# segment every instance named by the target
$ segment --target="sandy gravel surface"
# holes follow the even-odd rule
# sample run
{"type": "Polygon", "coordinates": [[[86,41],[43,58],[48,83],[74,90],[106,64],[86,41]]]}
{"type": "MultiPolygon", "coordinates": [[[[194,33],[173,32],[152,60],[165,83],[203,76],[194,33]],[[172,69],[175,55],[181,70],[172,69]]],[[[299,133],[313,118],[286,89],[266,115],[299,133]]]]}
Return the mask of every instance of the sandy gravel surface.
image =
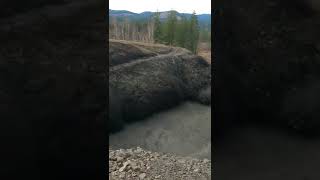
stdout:
{"type": "Polygon", "coordinates": [[[201,159],[208,158],[206,159],[211,159],[211,107],[191,102],[186,102],[170,110],[156,114],[142,121],[127,125],[121,132],[109,135],[109,148],[114,149],[126,149],[138,147],[155,152],[172,153],[181,156],[186,156],[201,159]]]}
{"type": "Polygon", "coordinates": [[[114,180],[120,179],[133,180],[138,180],[142,179],[149,180],[157,179],[162,180],[207,180],[211,179],[211,161],[207,159],[200,160],[188,157],[182,157],[176,156],[172,154],[167,154],[147,151],[138,147],[134,149],[127,149],[113,150],[109,149],[109,179],[114,180]]]}

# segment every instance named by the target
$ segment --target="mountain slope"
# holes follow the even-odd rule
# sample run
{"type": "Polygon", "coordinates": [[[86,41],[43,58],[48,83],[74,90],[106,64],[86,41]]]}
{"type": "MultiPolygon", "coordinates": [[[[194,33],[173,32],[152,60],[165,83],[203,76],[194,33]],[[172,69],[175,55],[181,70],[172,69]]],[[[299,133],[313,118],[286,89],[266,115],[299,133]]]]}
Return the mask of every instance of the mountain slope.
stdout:
{"type": "MultiPolygon", "coordinates": [[[[128,18],[129,20],[144,21],[148,20],[152,18],[155,12],[146,11],[146,12],[139,13],[135,13],[125,10],[113,10],[109,9],[109,18],[111,17],[115,17],[118,19],[128,18]]],[[[201,26],[205,26],[210,27],[211,23],[211,14],[199,14],[201,15],[197,15],[200,27],[201,26]]],[[[186,13],[181,13],[177,12],[177,20],[182,19],[182,17],[184,17],[188,19],[190,18],[192,14],[186,13]]],[[[161,20],[165,20],[168,16],[169,15],[169,11],[163,11],[165,12],[160,12],[160,18],[161,20]]]]}

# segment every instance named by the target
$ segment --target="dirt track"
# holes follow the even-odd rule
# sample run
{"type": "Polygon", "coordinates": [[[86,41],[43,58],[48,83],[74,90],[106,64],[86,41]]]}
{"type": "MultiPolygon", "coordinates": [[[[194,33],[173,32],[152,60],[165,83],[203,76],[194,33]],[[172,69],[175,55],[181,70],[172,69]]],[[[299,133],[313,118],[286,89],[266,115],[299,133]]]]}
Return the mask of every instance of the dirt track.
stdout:
{"type": "Polygon", "coordinates": [[[109,69],[109,72],[115,71],[121,68],[132,66],[137,64],[149,61],[155,58],[160,59],[171,58],[171,60],[174,56],[174,58],[185,55],[190,55],[190,52],[184,50],[180,48],[171,48],[168,53],[164,54],[156,53],[156,56],[148,57],[147,58],[145,57],[135,59],[131,59],[133,60],[127,63],[124,63],[120,65],[114,66],[109,69]]]}

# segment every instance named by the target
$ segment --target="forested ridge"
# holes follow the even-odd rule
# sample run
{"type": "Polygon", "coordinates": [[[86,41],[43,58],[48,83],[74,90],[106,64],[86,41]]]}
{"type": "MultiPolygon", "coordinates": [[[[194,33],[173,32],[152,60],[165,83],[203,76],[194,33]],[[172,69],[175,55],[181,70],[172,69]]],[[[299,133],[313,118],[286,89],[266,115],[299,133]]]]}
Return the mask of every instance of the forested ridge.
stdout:
{"type": "Polygon", "coordinates": [[[122,12],[121,10],[122,14],[112,15],[109,16],[109,39],[127,40],[134,41],[146,42],[151,43],[158,43],[175,46],[183,47],[188,49],[195,53],[196,53],[198,44],[200,42],[206,42],[210,43],[211,37],[210,21],[206,24],[202,21],[200,22],[201,15],[196,15],[196,12],[194,12],[189,16],[185,15],[181,16],[181,14],[176,11],[170,11],[165,15],[161,12],[154,12],[156,13],[148,12],[153,14],[144,18],[134,18],[131,16],[137,16],[128,11],[122,12]]]}

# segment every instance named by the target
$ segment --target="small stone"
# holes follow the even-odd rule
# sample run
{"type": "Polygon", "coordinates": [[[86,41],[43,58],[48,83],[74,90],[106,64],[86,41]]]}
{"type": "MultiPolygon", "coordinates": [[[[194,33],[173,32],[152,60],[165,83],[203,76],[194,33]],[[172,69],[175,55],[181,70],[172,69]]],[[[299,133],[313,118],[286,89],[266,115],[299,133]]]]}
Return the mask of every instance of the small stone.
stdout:
{"type": "Polygon", "coordinates": [[[204,163],[208,163],[209,161],[209,160],[205,158],[203,161],[204,163]]]}
{"type": "Polygon", "coordinates": [[[122,157],[117,157],[116,160],[118,162],[120,162],[124,160],[124,158],[122,157]]]}
{"type": "Polygon", "coordinates": [[[139,147],[138,146],[135,152],[137,153],[141,153],[142,151],[143,150],[139,147]]]}
{"type": "Polygon", "coordinates": [[[138,166],[132,166],[132,169],[135,171],[139,171],[140,169],[140,167],[138,166]]]}
{"type": "Polygon", "coordinates": [[[129,161],[128,161],[126,162],[125,162],[123,166],[119,169],[119,172],[123,172],[125,170],[129,163],[129,161]]]}
{"type": "Polygon", "coordinates": [[[119,175],[119,178],[125,178],[125,174],[123,173],[119,175]]]}
{"type": "Polygon", "coordinates": [[[146,173],[141,173],[139,176],[140,179],[144,179],[146,177],[146,173]]]}
{"type": "Polygon", "coordinates": [[[156,179],[158,179],[162,176],[160,175],[155,176],[156,179]]]}
{"type": "Polygon", "coordinates": [[[114,166],[112,166],[111,170],[114,171],[116,171],[117,168],[114,166]]]}

